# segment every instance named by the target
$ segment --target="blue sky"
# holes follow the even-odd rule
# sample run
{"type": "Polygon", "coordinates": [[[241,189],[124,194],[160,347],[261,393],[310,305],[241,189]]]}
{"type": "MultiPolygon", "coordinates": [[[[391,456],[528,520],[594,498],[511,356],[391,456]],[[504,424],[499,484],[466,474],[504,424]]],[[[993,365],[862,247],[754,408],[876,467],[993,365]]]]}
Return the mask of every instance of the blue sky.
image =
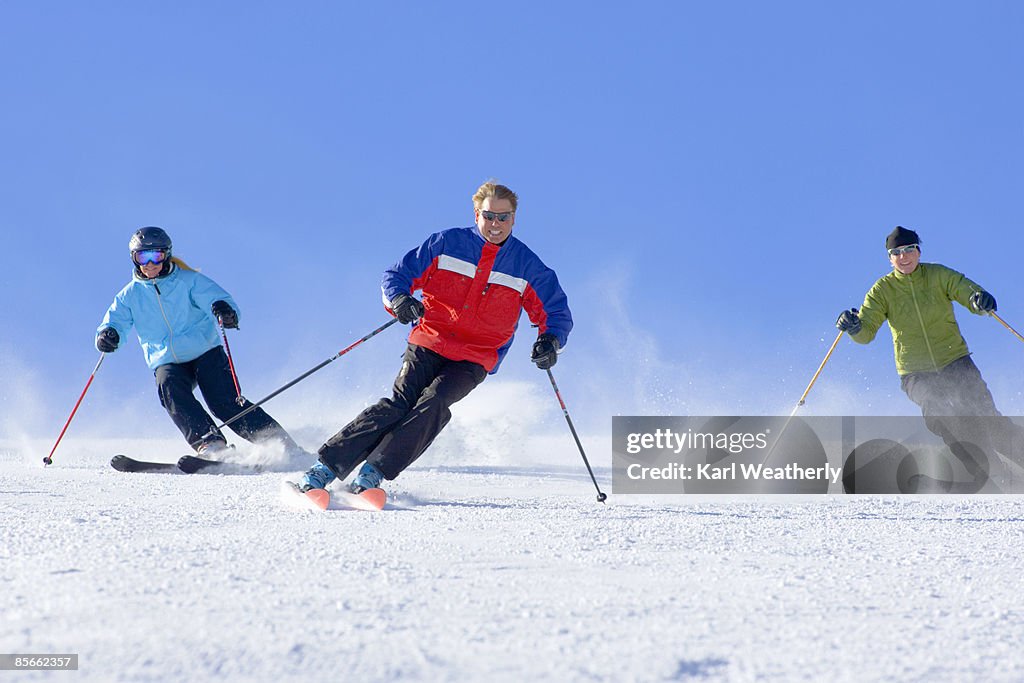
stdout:
{"type": "MultiPolygon", "coordinates": [[[[1024,181],[1023,6],[1016,2],[783,3],[520,3],[491,7],[478,3],[6,2],[0,5],[0,128],[1,374],[6,428],[56,434],[95,363],[93,331],[114,294],[131,278],[126,243],[135,227],[160,224],[173,236],[178,254],[229,289],[242,307],[242,328],[231,340],[247,396],[259,398],[386,320],[379,301],[379,273],[433,230],[471,223],[470,195],[483,180],[497,177],[521,194],[516,233],[558,271],[574,312],[577,327],[555,372],[577,418],[587,429],[610,429],[611,414],[788,414],[835,336],[834,320],[888,270],[883,237],[898,223],[921,232],[924,258],[962,270],[995,294],[1005,319],[1022,329],[1020,190],[1024,181]]],[[[812,414],[914,414],[899,388],[887,331],[869,348],[843,341],[806,404],[812,414]]],[[[267,407],[317,399],[324,391],[374,396],[390,385],[404,342],[393,329],[267,407]]],[[[130,346],[105,362],[80,421],[105,413],[163,420],[141,352],[130,346]]],[[[994,321],[959,314],[966,338],[1004,413],[1022,414],[1022,345],[994,321]]],[[[527,360],[530,332],[525,327],[497,381],[544,382],[527,360]]],[[[351,415],[324,416],[339,427],[351,415]]]]}

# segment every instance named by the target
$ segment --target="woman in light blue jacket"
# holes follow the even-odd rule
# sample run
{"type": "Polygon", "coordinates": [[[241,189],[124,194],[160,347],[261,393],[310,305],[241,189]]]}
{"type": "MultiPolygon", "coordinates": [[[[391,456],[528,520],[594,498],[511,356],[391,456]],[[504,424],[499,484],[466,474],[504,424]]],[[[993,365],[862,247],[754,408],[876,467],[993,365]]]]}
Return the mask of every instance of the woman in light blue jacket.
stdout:
{"type": "MultiPolygon", "coordinates": [[[[227,447],[226,440],[193,393],[198,385],[209,408],[220,421],[226,422],[251,405],[237,393],[228,358],[221,345],[216,322],[227,328],[238,328],[238,307],[230,295],[214,281],[189,267],[180,259],[172,256],[172,241],[165,231],[157,227],[146,227],[134,232],[129,244],[134,269],[133,278],[116,296],[97,331],[96,346],[104,354],[115,351],[132,328],[136,330],[147,363],[154,373],[161,403],[191,446],[200,454],[211,455],[227,447]]],[[[290,453],[301,451],[284,429],[260,407],[230,424],[231,429],[247,440],[257,442],[272,438],[282,440],[290,453]]]]}

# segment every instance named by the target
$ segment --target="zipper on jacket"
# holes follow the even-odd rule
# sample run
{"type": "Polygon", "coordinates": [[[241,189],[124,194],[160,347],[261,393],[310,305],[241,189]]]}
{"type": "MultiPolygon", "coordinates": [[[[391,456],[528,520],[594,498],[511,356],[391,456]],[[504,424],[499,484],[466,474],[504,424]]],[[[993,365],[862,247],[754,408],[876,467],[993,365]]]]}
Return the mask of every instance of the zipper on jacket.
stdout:
{"type": "Polygon", "coordinates": [[[927,349],[935,370],[937,373],[940,369],[935,358],[928,336],[927,330],[917,301],[913,282],[908,275],[908,281],[910,285],[912,296],[912,298],[922,331],[927,349]]]}
{"type": "Polygon", "coordinates": [[[178,359],[173,347],[173,329],[166,315],[162,302],[161,293],[158,286],[154,282],[154,288],[156,292],[157,296],[158,305],[160,309],[161,313],[169,332],[169,348],[174,358],[175,362],[180,362],[178,359]]]}
{"type": "MultiPolygon", "coordinates": [[[[481,254],[476,263],[476,272],[463,305],[463,310],[468,311],[472,308],[473,319],[477,317],[479,306],[482,302],[482,298],[487,294],[490,286],[489,278],[493,269],[497,254],[496,251],[490,258],[488,263],[484,266],[487,248],[486,244],[481,250],[481,254]]],[[[461,318],[455,321],[457,327],[461,321],[461,318]]]]}

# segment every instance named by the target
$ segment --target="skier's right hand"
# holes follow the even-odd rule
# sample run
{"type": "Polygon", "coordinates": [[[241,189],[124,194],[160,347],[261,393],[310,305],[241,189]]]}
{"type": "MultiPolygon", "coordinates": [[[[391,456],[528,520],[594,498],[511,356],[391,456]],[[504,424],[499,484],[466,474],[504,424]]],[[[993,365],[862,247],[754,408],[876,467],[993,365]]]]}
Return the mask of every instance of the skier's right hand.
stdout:
{"type": "Polygon", "coordinates": [[[95,342],[96,348],[101,352],[106,353],[110,353],[116,350],[119,343],[119,334],[113,327],[105,327],[98,335],[95,342]]]}
{"type": "Polygon", "coordinates": [[[836,323],[838,329],[851,335],[857,334],[861,329],[861,322],[858,313],[858,309],[853,308],[848,310],[844,310],[839,316],[836,323]]]}
{"type": "Polygon", "coordinates": [[[391,302],[391,308],[396,318],[403,324],[409,324],[420,318],[424,315],[424,308],[421,302],[410,295],[402,293],[396,296],[391,302]]]}

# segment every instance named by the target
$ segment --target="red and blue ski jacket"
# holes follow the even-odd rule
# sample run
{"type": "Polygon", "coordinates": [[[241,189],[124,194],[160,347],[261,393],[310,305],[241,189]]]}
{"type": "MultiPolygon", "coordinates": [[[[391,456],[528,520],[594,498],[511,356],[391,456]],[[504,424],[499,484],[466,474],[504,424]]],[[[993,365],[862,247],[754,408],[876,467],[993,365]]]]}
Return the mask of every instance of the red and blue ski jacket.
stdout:
{"type": "Polygon", "coordinates": [[[409,342],[429,349],[449,359],[476,362],[493,375],[512,343],[521,313],[524,308],[539,334],[548,333],[557,337],[561,348],[565,346],[573,324],[567,300],[554,271],[548,267],[524,244],[512,235],[500,246],[484,240],[476,227],[449,229],[433,234],[418,248],[411,251],[383,274],[382,289],[385,306],[390,312],[390,302],[399,294],[421,290],[425,314],[409,333],[409,342]]]}

